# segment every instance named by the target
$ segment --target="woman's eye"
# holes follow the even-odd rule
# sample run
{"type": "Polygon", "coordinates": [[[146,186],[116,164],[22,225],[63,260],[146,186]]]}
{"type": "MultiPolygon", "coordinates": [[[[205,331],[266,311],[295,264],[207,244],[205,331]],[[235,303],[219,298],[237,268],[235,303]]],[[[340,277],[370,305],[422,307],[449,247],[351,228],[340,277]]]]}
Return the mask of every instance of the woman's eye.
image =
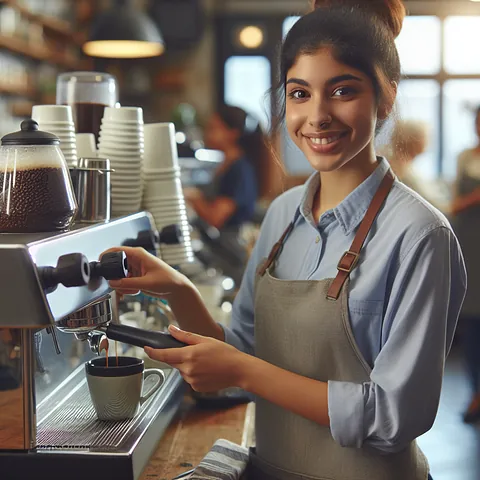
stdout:
{"type": "Polygon", "coordinates": [[[333,96],[340,96],[342,97],[350,95],[356,92],[355,91],[353,88],[349,87],[340,87],[334,91],[333,96]]]}
{"type": "Polygon", "coordinates": [[[288,95],[289,97],[293,99],[300,100],[307,98],[307,92],[306,92],[303,90],[292,90],[288,95]]]}

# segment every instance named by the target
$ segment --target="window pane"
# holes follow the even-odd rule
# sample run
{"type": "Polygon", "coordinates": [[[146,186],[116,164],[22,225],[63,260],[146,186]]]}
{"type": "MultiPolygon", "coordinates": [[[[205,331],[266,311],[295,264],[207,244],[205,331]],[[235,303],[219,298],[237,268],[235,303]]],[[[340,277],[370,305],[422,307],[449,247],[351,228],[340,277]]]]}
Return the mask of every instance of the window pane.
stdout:
{"type": "Polygon", "coordinates": [[[228,59],[225,64],[225,90],[224,99],[227,104],[241,107],[256,117],[261,123],[264,128],[268,128],[271,111],[270,98],[266,93],[271,87],[271,66],[269,61],[266,57],[260,56],[233,56],[228,59]]]}
{"type": "Polygon", "coordinates": [[[480,16],[452,16],[446,18],[444,25],[445,31],[445,68],[447,72],[454,74],[480,74],[480,55],[478,50],[478,46],[480,42],[480,16]]]}
{"type": "Polygon", "coordinates": [[[401,34],[397,38],[396,42],[400,57],[403,73],[408,74],[435,74],[439,72],[441,63],[441,22],[439,18],[434,16],[410,16],[405,19],[401,34]]]}
{"type": "Polygon", "coordinates": [[[301,17],[299,16],[292,16],[285,18],[285,19],[283,23],[283,38],[285,38],[288,33],[293,26],[301,17]]]}
{"type": "MultiPolygon", "coordinates": [[[[427,126],[429,130],[429,142],[426,151],[415,159],[414,166],[415,170],[426,179],[434,179],[438,177],[439,140],[439,102],[440,88],[437,82],[433,80],[405,80],[400,83],[397,101],[397,115],[400,120],[414,120],[424,122],[427,126]]],[[[388,133],[390,133],[395,119],[395,113],[387,127],[388,133]]],[[[385,139],[385,132],[382,132],[383,143],[389,142],[389,137],[385,139]]]]}
{"type": "Polygon", "coordinates": [[[445,83],[444,88],[444,109],[443,113],[444,123],[443,148],[444,148],[444,162],[445,174],[448,179],[454,179],[456,172],[456,164],[458,155],[465,149],[474,147],[476,143],[476,139],[474,122],[475,116],[473,112],[476,107],[480,104],[480,79],[478,80],[452,80],[445,83]]]}

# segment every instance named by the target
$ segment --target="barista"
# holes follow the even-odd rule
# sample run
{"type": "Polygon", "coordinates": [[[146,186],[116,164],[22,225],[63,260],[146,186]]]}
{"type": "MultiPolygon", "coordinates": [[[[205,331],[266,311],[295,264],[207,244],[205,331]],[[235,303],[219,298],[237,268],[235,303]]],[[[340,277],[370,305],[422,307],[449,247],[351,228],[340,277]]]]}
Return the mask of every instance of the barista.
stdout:
{"type": "Polygon", "coordinates": [[[429,467],[414,440],[432,427],[439,403],[445,359],[451,344],[466,287],[465,269],[457,240],[445,218],[395,178],[386,159],[375,156],[374,137],[378,124],[386,120],[394,104],[401,70],[391,25],[400,25],[403,17],[394,19],[401,0],[371,2],[370,14],[355,8],[323,7],[301,18],[290,31],[282,48],[279,90],[283,92],[287,132],[315,170],[304,186],[290,190],[272,202],[234,304],[231,329],[214,323],[192,282],[143,250],[124,249],[134,266],[133,277],[110,284],[124,294],[144,290],[167,298],[183,330],[169,328],[174,337],[190,345],[184,348],[146,351],[150,357],[171,364],[196,391],[211,392],[236,385],[256,395],[256,448],[250,455],[249,479],[427,480],[429,467]]]}

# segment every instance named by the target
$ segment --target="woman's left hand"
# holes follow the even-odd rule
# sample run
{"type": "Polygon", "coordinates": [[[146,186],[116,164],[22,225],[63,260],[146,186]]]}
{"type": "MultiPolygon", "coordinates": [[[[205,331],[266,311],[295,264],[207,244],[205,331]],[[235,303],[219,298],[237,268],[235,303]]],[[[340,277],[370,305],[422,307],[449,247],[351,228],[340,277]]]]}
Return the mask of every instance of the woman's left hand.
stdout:
{"type": "Polygon", "coordinates": [[[145,351],[150,358],[166,363],[179,370],[185,381],[197,392],[212,392],[231,387],[242,387],[244,379],[244,372],[248,370],[244,367],[250,357],[227,343],[211,338],[183,331],[171,325],[168,330],[174,338],[189,345],[183,348],[165,349],[153,349],[145,346],[145,351]]]}

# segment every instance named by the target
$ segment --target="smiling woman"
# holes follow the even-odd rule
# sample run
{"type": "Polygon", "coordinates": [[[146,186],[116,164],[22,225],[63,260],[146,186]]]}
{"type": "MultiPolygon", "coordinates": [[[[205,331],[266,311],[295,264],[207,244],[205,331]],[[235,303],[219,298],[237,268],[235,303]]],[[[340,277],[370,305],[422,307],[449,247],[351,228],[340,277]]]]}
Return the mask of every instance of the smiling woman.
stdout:
{"type": "MultiPolygon", "coordinates": [[[[172,336],[190,346],[176,350],[148,350],[151,357],[172,364],[195,390],[205,392],[238,386],[256,395],[256,449],[251,451],[248,480],[323,480],[427,480],[429,464],[414,440],[432,427],[438,408],[444,366],[466,290],[465,267],[458,243],[445,217],[394,177],[387,160],[376,156],[373,144],[377,126],[388,117],[393,104],[401,68],[393,37],[399,29],[379,15],[372,15],[360,8],[324,6],[301,18],[288,33],[281,52],[278,121],[285,121],[288,133],[315,170],[305,185],[286,192],[271,204],[233,305],[231,327],[219,327],[209,315],[192,285],[160,264],[146,285],[140,278],[122,279],[122,285],[141,285],[149,291],[169,291],[169,301],[183,331],[170,329],[172,336]]],[[[372,5],[382,4],[388,12],[400,2],[392,0],[371,0],[372,5]]]]}

